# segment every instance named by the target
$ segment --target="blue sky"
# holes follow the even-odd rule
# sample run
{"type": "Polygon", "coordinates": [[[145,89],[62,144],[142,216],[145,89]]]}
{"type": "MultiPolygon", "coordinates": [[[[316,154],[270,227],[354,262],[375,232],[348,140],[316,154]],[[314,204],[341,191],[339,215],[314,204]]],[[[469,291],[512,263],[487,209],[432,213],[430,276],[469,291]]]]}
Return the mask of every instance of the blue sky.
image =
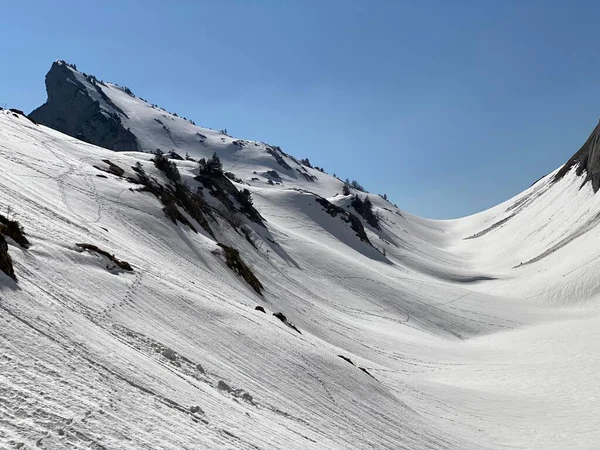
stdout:
{"type": "Polygon", "coordinates": [[[43,78],[54,59],[64,59],[98,78],[130,87],[138,95],[210,128],[227,128],[232,136],[269,142],[298,157],[306,157],[329,172],[361,182],[370,192],[385,193],[400,207],[415,214],[438,218],[453,218],[481,211],[511,197],[566,161],[586,139],[600,116],[600,61],[597,56],[599,3],[579,1],[400,1],[309,0],[115,1],[49,1],[2,2],[0,52],[0,103],[30,111],[46,100],[43,78]]]}

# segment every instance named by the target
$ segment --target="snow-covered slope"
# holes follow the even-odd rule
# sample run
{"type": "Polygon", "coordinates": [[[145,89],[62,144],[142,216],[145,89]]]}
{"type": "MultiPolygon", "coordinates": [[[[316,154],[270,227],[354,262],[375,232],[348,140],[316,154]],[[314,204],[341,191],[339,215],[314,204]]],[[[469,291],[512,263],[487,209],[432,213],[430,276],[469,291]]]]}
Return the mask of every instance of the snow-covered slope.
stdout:
{"type": "MultiPolygon", "coordinates": [[[[121,119],[143,149],[159,148],[199,157],[219,153],[225,169],[241,179],[234,186],[249,189],[265,226],[243,219],[243,227],[234,226],[218,214],[208,215],[212,236],[189,217],[196,230],[167,218],[158,197],[134,184],[139,167],[166,187],[170,182],[152,165],[150,153],[106,150],[29,121],[26,117],[6,111],[0,112],[0,214],[9,208],[26,230],[31,245],[28,250],[7,239],[18,283],[0,273],[0,448],[195,449],[199,448],[320,449],[402,448],[413,449],[595,448],[600,440],[600,387],[594,374],[600,362],[598,294],[600,199],[573,167],[557,182],[552,173],[518,196],[490,210],[460,220],[436,221],[410,216],[376,195],[370,196],[381,230],[361,220],[365,235],[360,239],[347,214],[353,197],[342,195],[342,182],[277,152],[292,169],[284,169],[263,143],[232,144],[235,139],[199,128],[174,116],[163,117],[177,146],[169,147],[154,116],[165,114],[111,84],[102,84],[103,93],[132,120],[121,119]],[[235,247],[265,288],[261,296],[227,266],[220,243],[235,247]],[[130,263],[134,271],[119,270],[103,256],[75,245],[90,243],[130,263]],[[272,315],[281,311],[300,333],[272,315]],[[267,184],[269,170],[276,170],[281,179],[267,184]],[[204,144],[193,141],[196,132],[206,135],[204,144]],[[109,174],[111,164],[125,171],[109,174]]],[[[176,161],[185,184],[196,187],[197,162],[176,161]]],[[[206,201],[218,211],[217,199],[206,193],[206,201]]]]}

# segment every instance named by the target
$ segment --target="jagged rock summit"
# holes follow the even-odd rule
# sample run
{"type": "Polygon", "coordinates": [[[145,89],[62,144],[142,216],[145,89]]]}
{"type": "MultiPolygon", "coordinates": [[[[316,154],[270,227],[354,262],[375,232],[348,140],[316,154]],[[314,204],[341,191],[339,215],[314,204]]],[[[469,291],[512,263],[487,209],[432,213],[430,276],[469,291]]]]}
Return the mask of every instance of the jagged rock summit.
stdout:
{"type": "Polygon", "coordinates": [[[124,127],[122,119],[127,116],[102,90],[108,86],[92,76],[85,75],[77,71],[75,66],[60,60],[54,63],[46,76],[45,81],[48,98],[45,104],[34,110],[29,117],[35,121],[82,140],[112,150],[140,150],[136,137],[128,129],[124,127]]]}

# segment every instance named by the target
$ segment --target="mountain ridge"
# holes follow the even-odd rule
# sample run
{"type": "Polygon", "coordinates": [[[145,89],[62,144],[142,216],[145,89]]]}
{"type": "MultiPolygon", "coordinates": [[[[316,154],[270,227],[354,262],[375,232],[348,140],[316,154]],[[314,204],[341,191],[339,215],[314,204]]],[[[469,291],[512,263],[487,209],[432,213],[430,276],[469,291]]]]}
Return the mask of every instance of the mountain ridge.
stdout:
{"type": "MultiPolygon", "coordinates": [[[[226,147],[242,148],[246,145],[261,145],[279,164],[269,169],[277,173],[277,167],[285,171],[296,170],[295,175],[315,179],[322,170],[318,168],[317,173],[308,173],[307,169],[314,169],[307,160],[305,164],[277,147],[260,142],[229,137],[224,130],[218,132],[196,125],[194,121],[179,116],[136,96],[129,88],[99,80],[94,76],[79,71],[76,65],[58,59],[52,65],[46,76],[47,101],[28,115],[31,119],[77,138],[108,149],[120,151],[143,151],[150,152],[161,151],[175,155],[184,151],[194,157],[210,157],[207,148],[220,152],[230,150],[226,147]],[[123,98],[138,102],[146,110],[152,111],[152,122],[145,117],[146,126],[139,130],[137,121],[131,121],[123,105],[118,106],[104,90],[126,94],[123,98]]],[[[576,167],[578,175],[587,174],[584,183],[591,182],[594,192],[600,190],[600,177],[599,124],[583,145],[561,168],[555,176],[555,180],[562,178],[571,167],[576,167]]]]}

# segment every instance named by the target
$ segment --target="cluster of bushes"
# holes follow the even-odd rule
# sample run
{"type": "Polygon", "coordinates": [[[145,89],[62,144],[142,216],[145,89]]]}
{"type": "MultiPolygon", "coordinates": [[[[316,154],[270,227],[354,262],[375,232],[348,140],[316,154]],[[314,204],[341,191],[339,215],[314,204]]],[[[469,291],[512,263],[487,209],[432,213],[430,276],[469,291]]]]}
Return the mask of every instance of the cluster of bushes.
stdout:
{"type": "Polygon", "coordinates": [[[163,172],[167,177],[170,180],[175,183],[181,183],[181,176],[177,167],[175,163],[163,154],[157,152],[152,160],[156,168],[163,172]]]}
{"type": "MultiPolygon", "coordinates": [[[[204,199],[201,187],[195,192],[191,192],[189,188],[183,184],[176,163],[161,153],[157,153],[153,159],[155,166],[164,173],[174,183],[174,188],[167,189],[150,180],[139,161],[133,169],[137,174],[140,182],[145,186],[145,190],[151,192],[163,202],[165,214],[175,222],[179,221],[187,225],[195,231],[194,227],[179,211],[177,207],[179,205],[201,224],[206,231],[213,235],[203,213],[212,214],[204,199]]],[[[241,182],[232,172],[223,172],[223,167],[218,155],[215,152],[211,158],[201,158],[198,162],[199,176],[195,179],[203,184],[212,186],[210,193],[220,200],[223,205],[223,210],[219,209],[219,213],[236,228],[241,225],[241,217],[237,217],[237,211],[230,197],[236,198],[240,206],[240,212],[257,223],[262,223],[262,218],[253,206],[253,201],[249,189],[238,190],[227,178],[231,178],[236,181],[241,182]]]]}
{"type": "Polygon", "coordinates": [[[253,206],[253,200],[251,196],[251,192],[246,188],[242,189],[244,190],[239,191],[239,196],[238,194],[237,199],[242,207],[242,211],[245,212],[249,212],[249,211],[253,206]]]}
{"type": "Polygon", "coordinates": [[[8,208],[7,215],[0,214],[0,234],[10,237],[14,241],[19,245],[24,248],[29,248],[30,244],[24,233],[24,229],[18,221],[10,217],[13,215],[11,208],[8,208]]]}
{"type": "Polygon", "coordinates": [[[150,182],[150,180],[142,165],[139,161],[133,166],[132,167],[133,171],[136,172],[136,173],[138,177],[138,181],[143,185],[148,185],[150,182]]]}
{"type": "Polygon", "coordinates": [[[182,207],[189,215],[199,223],[206,232],[214,238],[214,234],[209,225],[204,214],[206,212],[210,213],[206,205],[201,191],[191,192],[188,187],[181,182],[181,176],[175,163],[162,154],[157,154],[153,160],[156,167],[160,170],[174,183],[174,187],[165,188],[147,175],[142,165],[138,162],[133,168],[137,175],[140,183],[144,186],[143,191],[150,192],[158,198],[164,206],[163,211],[174,223],[180,222],[186,225],[195,232],[197,231],[190,221],[180,211],[178,207],[182,207]]]}
{"type": "MultiPolygon", "coordinates": [[[[275,158],[279,165],[288,170],[292,170],[292,167],[287,164],[281,155],[285,156],[289,158],[297,164],[317,170],[323,173],[328,173],[321,167],[317,166],[313,166],[308,158],[305,158],[298,160],[292,156],[283,151],[280,147],[268,144],[264,144],[266,147],[266,151],[270,154],[275,158]]],[[[308,174],[302,174],[306,177],[308,174]]],[[[313,179],[308,181],[314,181],[313,179]]]]}
{"type": "Polygon", "coordinates": [[[323,173],[326,173],[323,167],[315,166],[313,167],[308,158],[305,158],[300,160],[300,163],[305,166],[310,168],[314,168],[314,169],[319,171],[323,173]]]}
{"type": "MultiPolygon", "coordinates": [[[[236,199],[241,206],[240,211],[250,219],[258,223],[262,224],[262,219],[257,210],[253,207],[253,203],[249,189],[238,190],[228,179],[231,179],[238,182],[243,182],[231,172],[224,172],[220,159],[215,152],[212,157],[208,159],[203,158],[198,161],[199,169],[199,175],[196,179],[205,185],[209,184],[213,186],[212,195],[219,199],[226,209],[233,213],[236,209],[230,199],[230,196],[236,199]]],[[[225,214],[221,213],[226,218],[235,216],[233,214],[225,214]]],[[[230,222],[234,225],[239,222],[239,217],[235,220],[230,222]]]]}
{"type": "Polygon", "coordinates": [[[198,161],[200,175],[210,176],[219,175],[223,175],[223,167],[219,157],[215,152],[212,157],[208,159],[202,158],[198,161]]]}
{"type": "Polygon", "coordinates": [[[95,86],[99,85],[97,84],[104,85],[106,84],[101,80],[97,79],[97,77],[91,74],[82,73],[82,74],[87,80],[91,84],[95,86]]]}
{"type": "MultiPolygon", "coordinates": [[[[343,195],[351,195],[350,187],[351,189],[351,187],[357,190],[364,191],[362,192],[367,192],[359,183],[354,180],[355,181],[349,182],[347,178],[342,188],[342,191],[343,195]]],[[[386,193],[382,194],[378,194],[382,199],[389,202],[389,199],[386,193]]],[[[334,176],[335,178],[335,173],[334,176]]]]}
{"type": "Polygon", "coordinates": [[[313,167],[310,162],[308,158],[303,158],[305,159],[301,159],[300,162],[301,164],[310,168],[314,168],[313,167]]]}
{"type": "Polygon", "coordinates": [[[8,208],[7,215],[0,214],[0,271],[3,272],[15,281],[17,281],[12,262],[12,260],[8,252],[8,245],[6,241],[5,236],[9,237],[19,245],[24,248],[29,248],[30,244],[25,235],[23,227],[12,217],[12,212],[10,208],[8,208]]]}
{"type": "Polygon", "coordinates": [[[128,95],[135,98],[136,97],[134,93],[129,88],[124,86],[123,88],[122,86],[122,90],[128,95]]]}
{"type": "MultiPolygon", "coordinates": [[[[175,163],[162,154],[156,154],[153,160],[154,164],[160,170],[174,183],[174,187],[166,188],[150,179],[139,162],[132,168],[137,174],[140,182],[145,185],[144,190],[150,191],[158,198],[164,206],[163,211],[174,223],[181,222],[196,231],[193,225],[179,209],[180,206],[205,229],[212,237],[216,239],[205,217],[204,212],[210,213],[203,196],[201,187],[194,193],[181,182],[181,176],[175,163]]],[[[246,189],[238,191],[232,183],[228,181],[223,171],[222,164],[218,156],[215,152],[212,157],[208,159],[203,158],[198,161],[200,174],[196,179],[202,182],[210,181],[217,189],[211,192],[221,200],[226,210],[220,212],[223,217],[228,220],[228,215],[237,216],[228,194],[233,194],[240,204],[243,212],[252,217],[259,214],[253,207],[253,203],[250,191],[246,189]],[[226,192],[221,188],[228,186],[232,187],[230,191],[226,192]]],[[[230,269],[243,278],[258,294],[262,295],[263,285],[241,258],[238,250],[223,244],[219,243],[225,257],[225,262],[230,269]]],[[[230,221],[235,227],[242,224],[241,219],[236,223],[230,221]]]]}
{"type": "Polygon", "coordinates": [[[354,180],[350,181],[347,177],[344,183],[359,191],[364,192],[369,192],[356,180],[354,180]]]}
{"type": "Polygon", "coordinates": [[[67,63],[67,62],[63,60],[60,60],[57,62],[65,64],[66,66],[70,67],[75,70],[77,70],[77,68],[76,64],[67,63]]]}
{"type": "Polygon", "coordinates": [[[243,181],[239,178],[232,172],[228,171],[227,171],[223,173],[229,179],[238,183],[242,183],[243,181]]]}
{"type": "Polygon", "coordinates": [[[373,211],[372,207],[372,203],[368,196],[365,196],[363,201],[357,194],[351,201],[351,205],[355,210],[359,214],[366,220],[368,224],[372,226],[373,228],[380,229],[379,219],[373,211]]]}
{"type": "Polygon", "coordinates": [[[262,284],[241,258],[238,250],[234,248],[221,243],[217,244],[222,248],[226,263],[229,268],[243,278],[253,289],[256,293],[262,296],[262,289],[264,289],[262,284]]]}
{"type": "MultiPolygon", "coordinates": [[[[193,203],[187,193],[181,194],[173,193],[165,189],[159,197],[160,201],[164,206],[163,211],[167,217],[171,218],[174,224],[180,222],[189,227],[193,231],[197,233],[196,229],[186,216],[182,214],[178,207],[179,204],[187,211],[189,212],[188,205],[193,203]]],[[[205,220],[203,216],[189,214],[193,216],[201,223],[201,221],[205,220]]],[[[208,231],[211,228],[204,228],[208,231]]]]}
{"type": "Polygon", "coordinates": [[[350,224],[351,229],[355,231],[360,240],[370,245],[372,245],[366,234],[362,222],[353,214],[338,206],[331,203],[324,198],[317,196],[315,200],[322,206],[327,213],[333,217],[340,215],[343,221],[350,224]]]}

